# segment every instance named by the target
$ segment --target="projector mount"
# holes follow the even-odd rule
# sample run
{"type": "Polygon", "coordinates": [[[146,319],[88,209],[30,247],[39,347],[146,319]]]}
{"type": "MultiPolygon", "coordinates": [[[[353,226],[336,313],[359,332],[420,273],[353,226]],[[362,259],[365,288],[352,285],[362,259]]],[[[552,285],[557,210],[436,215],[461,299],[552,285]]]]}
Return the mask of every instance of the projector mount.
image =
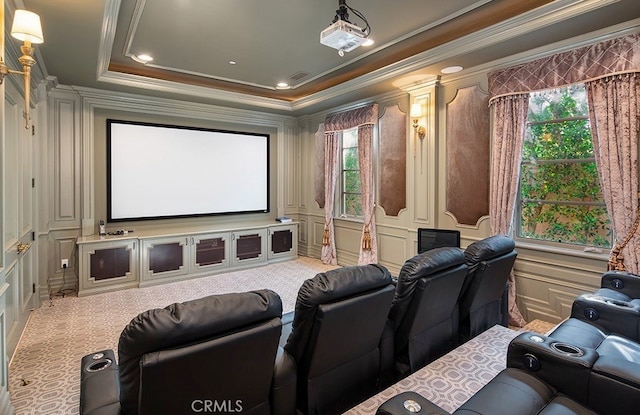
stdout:
{"type": "Polygon", "coordinates": [[[367,39],[371,32],[371,28],[367,20],[362,13],[346,4],[346,0],[338,0],[338,8],[331,25],[321,32],[321,43],[332,48],[337,49],[340,56],[344,56],[344,52],[348,52],[360,46],[367,39]],[[362,28],[349,21],[349,11],[363,21],[364,27],[362,28]]]}

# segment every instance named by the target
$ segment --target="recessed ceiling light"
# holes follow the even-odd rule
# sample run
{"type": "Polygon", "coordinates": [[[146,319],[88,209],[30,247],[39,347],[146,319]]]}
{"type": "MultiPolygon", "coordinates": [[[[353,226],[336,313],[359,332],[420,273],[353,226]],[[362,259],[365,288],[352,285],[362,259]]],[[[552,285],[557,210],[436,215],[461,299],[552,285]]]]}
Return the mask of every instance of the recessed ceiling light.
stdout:
{"type": "Polygon", "coordinates": [[[362,44],[361,46],[371,46],[375,43],[373,39],[369,38],[367,38],[362,44]]]}
{"type": "Polygon", "coordinates": [[[228,63],[231,65],[236,65],[237,62],[232,60],[231,59],[228,63]]]}
{"type": "Polygon", "coordinates": [[[133,55],[131,58],[135,61],[139,63],[146,64],[152,61],[153,61],[153,57],[147,54],[136,54],[138,55],[133,55]]]}
{"type": "Polygon", "coordinates": [[[462,71],[464,68],[461,66],[451,66],[449,67],[443,68],[441,71],[441,73],[446,74],[450,74],[462,71]]]}
{"type": "Polygon", "coordinates": [[[288,83],[284,82],[280,82],[276,84],[277,89],[289,89],[290,87],[288,83]]]}

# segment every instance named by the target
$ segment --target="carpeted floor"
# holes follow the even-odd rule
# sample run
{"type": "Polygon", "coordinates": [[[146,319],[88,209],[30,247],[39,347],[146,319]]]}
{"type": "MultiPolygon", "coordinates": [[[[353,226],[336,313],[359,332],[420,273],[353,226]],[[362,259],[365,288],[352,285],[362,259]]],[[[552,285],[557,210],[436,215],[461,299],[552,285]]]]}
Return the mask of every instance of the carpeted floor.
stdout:
{"type": "Polygon", "coordinates": [[[111,348],[115,351],[121,330],[138,314],[151,308],[162,308],[174,302],[181,302],[209,295],[266,288],[272,289],[282,297],[284,313],[293,310],[298,290],[303,282],[316,274],[336,267],[324,265],[318,260],[302,257],[294,260],[241,271],[139,289],[132,289],[84,297],[69,296],[54,299],[52,307],[48,301],[32,313],[9,367],[9,385],[11,400],[17,415],[78,415],[80,363],[82,356],[98,350],[111,348]]]}
{"type": "MultiPolygon", "coordinates": [[[[294,260],[241,271],[139,289],[133,289],[79,298],[75,296],[54,299],[52,305],[48,301],[32,312],[9,369],[9,388],[16,415],[78,415],[81,357],[97,350],[112,348],[117,351],[117,342],[123,328],[138,314],[148,309],[164,307],[175,302],[182,302],[209,295],[266,288],[276,291],[282,298],[284,312],[293,311],[298,290],[303,281],[316,274],[336,267],[324,265],[318,260],[302,257],[294,260]]],[[[433,363],[422,378],[407,378],[409,382],[418,382],[407,386],[431,385],[435,400],[444,396],[451,403],[461,403],[503,368],[507,344],[516,331],[498,327],[477,341],[462,346],[459,353],[444,357],[433,363]],[[482,347],[473,346],[480,340],[484,340],[482,347]]],[[[374,413],[382,398],[389,398],[391,393],[405,386],[399,384],[382,393],[374,400],[350,412],[355,414],[374,413]]],[[[544,333],[554,325],[536,320],[524,329],[544,333]]]]}
{"type": "Polygon", "coordinates": [[[496,325],[404,379],[388,388],[345,413],[349,415],[374,415],[378,407],[387,400],[400,393],[408,391],[416,392],[448,411],[453,412],[502,370],[506,367],[506,355],[508,344],[520,332],[496,325]]]}

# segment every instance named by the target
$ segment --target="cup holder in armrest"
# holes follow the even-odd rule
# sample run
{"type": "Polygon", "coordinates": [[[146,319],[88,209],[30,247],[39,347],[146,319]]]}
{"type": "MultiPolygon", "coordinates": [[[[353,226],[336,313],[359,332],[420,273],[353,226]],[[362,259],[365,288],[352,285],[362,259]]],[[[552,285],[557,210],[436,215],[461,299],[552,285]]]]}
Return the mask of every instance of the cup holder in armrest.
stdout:
{"type": "Polygon", "coordinates": [[[570,344],[558,342],[554,342],[549,346],[554,350],[565,355],[577,357],[580,357],[584,355],[584,351],[580,348],[576,346],[570,344]]]}
{"type": "Polygon", "coordinates": [[[91,373],[101,371],[110,367],[113,363],[111,359],[107,358],[100,358],[102,359],[95,360],[93,361],[85,367],[85,371],[91,373]]]}
{"type": "Polygon", "coordinates": [[[631,305],[629,303],[622,301],[610,299],[606,299],[605,302],[605,303],[620,307],[631,307],[631,305]]]}

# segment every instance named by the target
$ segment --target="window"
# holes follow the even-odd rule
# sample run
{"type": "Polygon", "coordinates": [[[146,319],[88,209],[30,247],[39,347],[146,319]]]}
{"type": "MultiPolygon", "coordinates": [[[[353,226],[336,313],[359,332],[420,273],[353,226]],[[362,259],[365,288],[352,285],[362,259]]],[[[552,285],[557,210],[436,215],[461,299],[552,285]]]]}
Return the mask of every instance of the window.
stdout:
{"type": "Polygon", "coordinates": [[[363,217],[360,173],[358,154],[358,128],[353,128],[342,131],[341,160],[341,177],[339,189],[340,189],[340,197],[339,216],[344,217],[363,217]]]}
{"type": "Polygon", "coordinates": [[[593,150],[586,95],[584,85],[573,86],[534,93],[530,95],[528,120],[521,165],[518,224],[516,228],[517,236],[534,240],[609,248],[612,241],[612,231],[601,193],[593,150]]]}

